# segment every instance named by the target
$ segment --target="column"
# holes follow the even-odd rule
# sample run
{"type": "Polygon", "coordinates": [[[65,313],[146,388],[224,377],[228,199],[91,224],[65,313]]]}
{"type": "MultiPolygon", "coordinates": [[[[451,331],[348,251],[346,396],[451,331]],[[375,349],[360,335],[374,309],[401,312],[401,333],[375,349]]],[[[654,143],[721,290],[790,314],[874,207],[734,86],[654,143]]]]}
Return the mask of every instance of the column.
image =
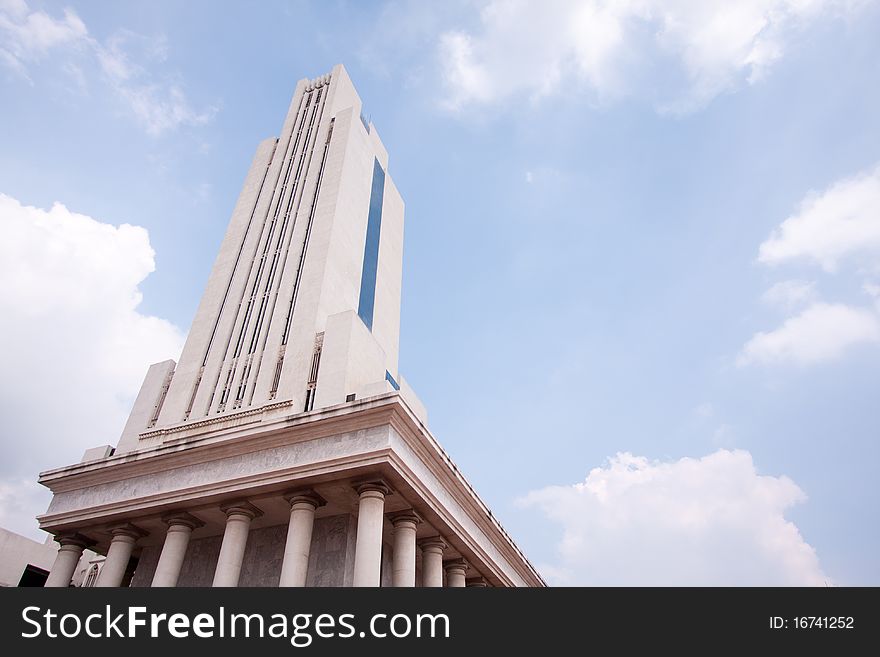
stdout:
{"type": "Polygon", "coordinates": [[[84,550],[95,542],[78,533],[60,535],[56,537],[60,547],[44,587],[68,587],[84,550]]]}
{"type": "Polygon", "coordinates": [[[464,559],[457,559],[446,562],[444,565],[447,581],[447,587],[465,587],[466,583],[466,573],[469,567],[467,563],[464,559]]]}
{"type": "Polygon", "coordinates": [[[185,512],[167,515],[163,519],[167,526],[166,536],[152,582],[151,587],[176,587],[190,538],[193,530],[204,525],[201,520],[185,512]]]}
{"type": "Polygon", "coordinates": [[[106,557],[94,587],[119,587],[123,580],[134,548],[137,540],[147,533],[129,522],[109,528],[112,537],[106,557]]]}
{"type": "Polygon", "coordinates": [[[480,588],[484,588],[489,586],[487,581],[482,576],[466,579],[466,586],[469,587],[480,588]]]}
{"type": "Polygon", "coordinates": [[[241,501],[220,507],[228,516],[212,586],[217,587],[234,587],[238,585],[242,562],[247,542],[251,521],[263,514],[258,508],[246,501],[241,501]]]}
{"type": "Polygon", "coordinates": [[[419,542],[422,552],[422,578],[424,587],[443,587],[443,551],[448,546],[440,536],[435,537],[427,538],[419,542]]]}
{"type": "Polygon", "coordinates": [[[393,541],[392,586],[397,587],[415,587],[416,551],[416,526],[421,522],[421,518],[411,510],[391,514],[390,519],[394,528],[393,541]]]}
{"type": "Polygon", "coordinates": [[[381,480],[361,483],[354,488],[359,495],[358,517],[353,580],[353,587],[378,587],[380,583],[382,539],[385,497],[391,493],[390,488],[381,480]]]}
{"type": "Polygon", "coordinates": [[[304,587],[306,582],[311,542],[316,509],[327,502],[313,490],[304,490],[290,493],[284,496],[290,504],[290,518],[279,583],[279,587],[304,587]]]}

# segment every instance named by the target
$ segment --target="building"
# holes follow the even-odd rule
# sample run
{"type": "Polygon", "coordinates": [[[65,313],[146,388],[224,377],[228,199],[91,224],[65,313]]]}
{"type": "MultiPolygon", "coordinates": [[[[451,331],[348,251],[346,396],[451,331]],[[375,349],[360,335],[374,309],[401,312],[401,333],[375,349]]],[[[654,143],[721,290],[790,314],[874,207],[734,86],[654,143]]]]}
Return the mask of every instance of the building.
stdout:
{"type": "MultiPolygon", "coordinates": [[[[59,545],[55,541],[53,536],[47,534],[44,541],[40,542],[4,528],[0,527],[0,587],[43,587],[59,551],[59,545]]],[[[84,550],[78,563],[75,567],[70,583],[71,586],[93,586],[105,558],[89,550],[84,550]]]]}
{"type": "Polygon", "coordinates": [[[0,527],[0,586],[4,587],[27,586],[42,586],[48,575],[57,553],[58,545],[54,543],[51,536],[47,536],[47,540],[43,543],[0,527]]]}
{"type": "Polygon", "coordinates": [[[543,581],[427,429],[427,412],[398,369],[404,204],[388,172],[388,156],[372,124],[364,120],[360,100],[344,68],[339,64],[327,75],[298,83],[280,135],[259,144],[179,361],[162,361],[149,369],[117,446],[88,450],[81,463],[41,473],[40,482],[55,494],[46,513],[39,517],[41,527],[55,535],[61,547],[46,586],[67,586],[84,547],[106,555],[96,586],[442,586],[544,586],[543,581]]]}

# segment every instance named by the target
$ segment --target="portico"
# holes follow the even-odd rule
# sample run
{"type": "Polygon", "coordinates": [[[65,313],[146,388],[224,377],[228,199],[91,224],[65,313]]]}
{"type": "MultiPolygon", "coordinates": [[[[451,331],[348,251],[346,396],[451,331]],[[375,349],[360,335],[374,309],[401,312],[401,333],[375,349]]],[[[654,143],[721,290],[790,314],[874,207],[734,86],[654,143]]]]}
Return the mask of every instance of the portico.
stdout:
{"type": "MultiPolygon", "coordinates": [[[[40,517],[41,525],[63,537],[64,555],[92,543],[94,549],[109,555],[98,585],[119,586],[130,561],[136,562],[132,586],[317,586],[442,586],[463,586],[465,573],[449,564],[467,563],[466,578],[482,578],[489,586],[533,586],[541,580],[433,439],[397,395],[389,394],[313,414],[275,417],[247,427],[256,437],[246,442],[237,440],[237,427],[231,422],[218,434],[215,426],[204,425],[201,433],[188,426],[181,431],[179,447],[171,451],[160,448],[44,473],[42,481],[57,492],[48,513],[40,517]]],[[[61,555],[49,581],[63,581],[69,561],[61,555]]]]}

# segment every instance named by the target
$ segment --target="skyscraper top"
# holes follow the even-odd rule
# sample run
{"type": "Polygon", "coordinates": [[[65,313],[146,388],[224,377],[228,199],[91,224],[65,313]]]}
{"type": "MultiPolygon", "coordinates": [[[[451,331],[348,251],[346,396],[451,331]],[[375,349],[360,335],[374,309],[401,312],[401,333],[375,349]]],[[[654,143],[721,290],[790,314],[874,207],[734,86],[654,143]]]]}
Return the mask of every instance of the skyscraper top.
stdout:
{"type": "Polygon", "coordinates": [[[400,390],[423,417],[424,409],[398,372],[398,359],[404,204],[387,170],[388,156],[374,128],[361,120],[363,106],[342,64],[326,75],[298,82],[279,136],[260,143],[232,216],[179,362],[168,361],[152,366],[118,445],[120,450],[142,445],[151,432],[178,424],[273,405],[306,412],[393,390],[400,390]]]}

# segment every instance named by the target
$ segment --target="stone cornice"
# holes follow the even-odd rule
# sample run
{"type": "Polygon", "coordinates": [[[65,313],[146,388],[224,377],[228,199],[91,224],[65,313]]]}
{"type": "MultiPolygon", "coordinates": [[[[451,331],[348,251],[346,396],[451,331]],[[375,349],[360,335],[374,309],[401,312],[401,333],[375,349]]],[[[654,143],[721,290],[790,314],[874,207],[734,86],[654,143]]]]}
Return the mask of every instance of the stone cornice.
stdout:
{"type": "Polygon", "coordinates": [[[193,505],[193,501],[208,497],[246,496],[251,493],[254,486],[275,487],[282,485],[297,477],[318,477],[342,472],[355,468],[377,467],[389,463],[390,449],[383,449],[337,459],[326,460],[316,464],[304,464],[296,468],[281,470],[257,478],[246,477],[193,487],[180,489],[170,493],[164,492],[119,502],[91,506],[87,509],[37,515],[41,527],[53,533],[53,527],[85,525],[93,523],[110,514],[125,516],[133,514],[143,515],[144,509],[186,506],[196,511],[205,506],[209,507],[214,505],[193,505]]]}
{"type": "Polygon", "coordinates": [[[201,420],[179,424],[143,432],[139,434],[139,439],[148,439],[158,437],[172,437],[176,434],[183,433],[190,434],[206,427],[210,428],[220,426],[224,428],[241,426],[243,424],[250,424],[260,420],[251,420],[255,416],[260,416],[271,411],[291,406],[292,400],[276,402],[255,408],[219,415],[201,420]]]}
{"type": "MultiPolygon", "coordinates": [[[[507,561],[520,576],[524,582],[534,582],[544,585],[543,580],[527,559],[507,535],[501,532],[496,524],[485,514],[474,510],[471,497],[464,494],[461,488],[450,488],[447,481],[443,484],[481,532],[492,541],[498,552],[496,556],[489,553],[470,529],[466,527],[447,511],[445,506],[439,499],[432,487],[425,485],[417,475],[411,471],[407,464],[392,450],[389,457],[397,470],[425,501],[430,503],[435,511],[446,525],[446,533],[450,538],[448,545],[461,551],[463,547],[477,555],[484,564],[496,564],[498,556],[507,561]]],[[[518,585],[507,573],[496,567],[491,567],[493,573],[508,586],[518,585]]],[[[443,528],[437,527],[442,532],[443,528]]]]}
{"type": "MultiPolygon", "coordinates": [[[[396,413],[392,419],[392,425],[398,433],[425,463],[430,466],[432,471],[446,486],[461,505],[470,512],[471,517],[487,536],[499,538],[506,549],[502,550],[509,562],[515,566],[520,563],[526,565],[527,573],[521,573],[525,579],[534,579],[546,586],[544,580],[506,531],[501,524],[427,428],[415,416],[404,402],[400,405],[403,412],[396,413]]],[[[488,557],[479,545],[472,543],[469,548],[488,557]]],[[[422,489],[422,494],[432,498],[436,497],[427,488],[415,486],[422,489]]],[[[465,536],[469,533],[459,526],[458,536],[465,536]]],[[[418,483],[418,478],[410,472],[411,483],[418,483]]],[[[397,466],[404,470],[408,470],[403,462],[398,461],[397,466]]]]}
{"type": "Polygon", "coordinates": [[[47,471],[40,474],[39,482],[56,493],[170,469],[205,461],[205,453],[210,451],[210,460],[254,452],[274,447],[387,424],[399,399],[396,393],[388,393],[379,397],[368,398],[355,405],[345,404],[316,413],[303,413],[290,416],[279,416],[260,423],[233,427],[181,439],[168,439],[160,445],[117,455],[98,461],[89,461],[47,471]]]}

